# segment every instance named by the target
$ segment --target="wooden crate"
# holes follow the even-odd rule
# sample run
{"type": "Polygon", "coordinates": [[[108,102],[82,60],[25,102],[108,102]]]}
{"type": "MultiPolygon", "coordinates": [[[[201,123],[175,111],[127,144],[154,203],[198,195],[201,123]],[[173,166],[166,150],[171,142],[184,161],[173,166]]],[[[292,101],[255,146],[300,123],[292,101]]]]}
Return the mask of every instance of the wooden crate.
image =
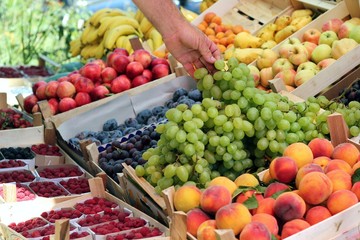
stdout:
{"type": "MultiPolygon", "coordinates": [[[[358,57],[360,53],[360,44],[358,46],[340,58],[329,67],[322,70],[312,78],[308,81],[293,90],[291,93],[301,98],[306,99],[311,96],[315,96],[345,75],[350,71],[360,64],[360,58],[358,57]]],[[[345,19],[349,17],[351,13],[345,1],[342,1],[333,8],[327,11],[321,15],[316,19],[290,36],[291,37],[296,37],[301,39],[305,31],[312,28],[321,29],[322,25],[327,21],[333,18],[345,19]]],[[[278,53],[281,43],[272,48],[278,53]]],[[[256,61],[250,64],[252,65],[256,65],[256,61]]]]}
{"type": "MultiPolygon", "coordinates": [[[[165,236],[169,236],[169,232],[168,228],[154,219],[147,215],[130,205],[124,202],[112,195],[106,192],[101,178],[94,178],[89,180],[91,192],[69,200],[60,198],[52,199],[46,199],[42,201],[25,204],[20,203],[16,205],[0,205],[0,213],[2,221],[0,224],[0,234],[7,240],[24,240],[27,239],[6,226],[9,224],[9,223],[23,221],[40,215],[42,212],[47,211],[54,209],[65,208],[73,207],[76,203],[81,202],[94,197],[106,198],[106,199],[116,203],[121,207],[128,209],[132,211],[135,217],[141,217],[147,221],[148,221],[151,226],[158,227],[161,231],[165,233],[165,236]]],[[[170,239],[167,237],[160,237],[156,239],[170,239]]]]}

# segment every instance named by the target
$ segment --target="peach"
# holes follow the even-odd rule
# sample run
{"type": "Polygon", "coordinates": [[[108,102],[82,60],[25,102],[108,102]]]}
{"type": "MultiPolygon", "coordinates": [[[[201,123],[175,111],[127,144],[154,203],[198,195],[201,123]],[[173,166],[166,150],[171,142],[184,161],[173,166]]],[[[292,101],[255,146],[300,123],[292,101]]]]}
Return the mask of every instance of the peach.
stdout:
{"type": "Polygon", "coordinates": [[[239,238],[239,240],[251,240],[255,239],[260,240],[270,240],[271,238],[271,234],[269,230],[267,229],[266,225],[260,222],[252,222],[248,224],[247,224],[241,232],[239,238]]]}
{"type": "Polygon", "coordinates": [[[220,208],[231,203],[232,199],[232,197],[229,191],[226,187],[222,186],[211,186],[207,188],[206,188],[201,195],[200,202],[200,206],[205,212],[213,214],[217,212],[220,208]]]}
{"type": "Polygon", "coordinates": [[[360,182],[356,182],[352,187],[351,190],[357,197],[360,202],[360,182]]]}
{"type": "Polygon", "coordinates": [[[293,181],[295,179],[298,169],[296,162],[290,157],[278,157],[274,159],[273,159],[270,164],[269,169],[271,177],[283,183],[289,183],[293,181]]]}
{"type": "Polygon", "coordinates": [[[331,157],[333,153],[334,147],[331,142],[331,141],[328,140],[323,138],[313,138],[308,144],[308,145],[311,150],[313,154],[313,157],[316,158],[322,156],[331,157]]]}
{"type": "Polygon", "coordinates": [[[334,159],[339,159],[343,160],[349,164],[351,166],[353,166],[357,161],[359,157],[360,152],[359,151],[353,144],[349,143],[344,143],[337,145],[334,149],[334,151],[332,157],[334,159]]]}
{"type": "Polygon", "coordinates": [[[352,174],[353,171],[350,165],[346,162],[342,160],[338,159],[331,159],[333,160],[329,161],[327,165],[325,166],[324,171],[326,173],[330,172],[330,171],[338,169],[343,170],[348,173],[351,174],[352,174]]]}
{"type": "Polygon", "coordinates": [[[358,169],[360,168],[360,162],[359,161],[355,163],[352,167],[353,173],[358,169]]]}
{"type": "Polygon", "coordinates": [[[325,156],[322,156],[314,158],[313,163],[318,164],[324,171],[324,169],[328,163],[331,159],[331,158],[325,156]]]}
{"type": "Polygon", "coordinates": [[[304,220],[300,219],[295,219],[290,221],[289,221],[284,224],[282,230],[281,235],[281,239],[284,239],[301,231],[311,226],[310,225],[310,224],[304,220]]]}
{"type": "Polygon", "coordinates": [[[278,182],[274,182],[270,184],[269,184],[266,189],[264,193],[264,198],[272,197],[274,194],[279,193],[290,190],[289,186],[283,183],[278,182]]]}
{"type": "Polygon", "coordinates": [[[217,211],[215,216],[216,224],[217,228],[222,229],[232,229],[235,235],[238,235],[243,229],[246,225],[247,224],[251,222],[251,215],[249,211],[243,204],[239,203],[232,203],[222,207],[217,211]]]}
{"type": "Polygon", "coordinates": [[[268,197],[263,199],[258,202],[258,206],[255,212],[255,214],[264,213],[266,213],[274,216],[275,215],[274,211],[275,199],[273,198],[268,197]]]}
{"type": "MultiPolygon", "coordinates": [[[[238,203],[242,203],[246,202],[249,198],[251,199],[255,198],[257,202],[258,202],[263,199],[264,199],[263,195],[260,193],[258,193],[254,190],[249,190],[241,193],[236,197],[236,202],[238,203]]],[[[255,212],[256,210],[256,208],[251,208],[248,206],[247,206],[251,213],[255,212]]]]}
{"type": "Polygon", "coordinates": [[[338,190],[345,189],[350,190],[352,186],[351,175],[344,171],[339,169],[340,170],[334,170],[327,173],[326,174],[329,178],[331,180],[333,187],[333,191],[331,192],[334,192],[338,190]]]}
{"type": "Polygon", "coordinates": [[[293,158],[295,161],[298,167],[299,168],[300,168],[304,165],[313,161],[313,154],[310,148],[310,147],[303,143],[299,142],[295,143],[293,143],[288,146],[284,149],[283,156],[287,156],[293,158]]]}
{"type": "Polygon", "coordinates": [[[268,185],[273,179],[270,174],[270,172],[268,168],[267,170],[265,170],[263,175],[262,180],[264,183],[268,185]]]}
{"type": "Polygon", "coordinates": [[[326,205],[332,215],[336,214],[358,203],[358,199],[354,192],[344,189],[345,190],[340,190],[336,191],[330,195],[327,201],[326,205]]]}
{"type": "Polygon", "coordinates": [[[299,195],[304,199],[306,203],[315,205],[323,202],[329,197],[332,192],[333,187],[332,184],[331,180],[326,176],[326,174],[319,172],[311,172],[307,174],[306,174],[300,182],[299,187],[299,195]]]}
{"type": "Polygon", "coordinates": [[[258,180],[253,174],[247,173],[243,173],[234,180],[236,181],[234,181],[237,187],[244,186],[251,187],[255,187],[259,185],[259,181],[258,180]]]}
{"type": "Polygon", "coordinates": [[[310,172],[323,172],[323,169],[318,164],[310,163],[305,165],[299,169],[296,175],[295,181],[297,189],[299,186],[300,182],[305,175],[310,172]]]}
{"type": "Polygon", "coordinates": [[[196,237],[199,226],[204,222],[211,219],[210,218],[205,212],[198,208],[194,208],[196,209],[193,209],[188,212],[187,213],[187,231],[191,234],[196,237]]]}
{"type": "Polygon", "coordinates": [[[309,209],[306,214],[305,219],[310,225],[313,225],[326,219],[332,216],[332,215],[328,209],[326,207],[322,206],[318,205],[320,206],[315,206],[309,209]]]}
{"type": "Polygon", "coordinates": [[[211,220],[207,220],[200,224],[197,231],[197,240],[216,240],[216,235],[215,231],[216,227],[216,221],[212,219],[211,220]]]}
{"type": "Polygon", "coordinates": [[[279,227],[276,218],[272,215],[264,213],[259,213],[252,216],[252,222],[259,222],[263,223],[267,227],[271,234],[277,235],[279,230],[279,227]]]}
{"type": "Polygon", "coordinates": [[[228,178],[223,176],[220,176],[213,179],[209,182],[208,187],[218,185],[223,186],[227,188],[231,194],[237,189],[237,185],[233,181],[228,178]]]}
{"type": "Polygon", "coordinates": [[[284,221],[289,221],[295,219],[302,218],[304,215],[306,211],[306,206],[305,202],[298,194],[291,192],[285,192],[278,196],[279,197],[275,200],[274,211],[276,216],[280,219],[284,221]]]}
{"type": "Polygon", "coordinates": [[[186,212],[190,211],[190,210],[200,206],[200,198],[202,193],[201,192],[196,186],[186,185],[184,185],[177,189],[175,193],[174,194],[174,201],[173,199],[175,209],[178,211],[182,211],[186,212]]]}

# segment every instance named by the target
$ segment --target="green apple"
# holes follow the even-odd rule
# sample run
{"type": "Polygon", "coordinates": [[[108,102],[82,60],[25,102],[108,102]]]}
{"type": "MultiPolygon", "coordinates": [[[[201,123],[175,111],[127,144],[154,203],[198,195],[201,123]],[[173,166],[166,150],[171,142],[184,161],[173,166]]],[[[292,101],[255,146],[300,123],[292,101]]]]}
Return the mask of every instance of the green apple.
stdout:
{"type": "Polygon", "coordinates": [[[337,34],[333,31],[329,30],[330,31],[326,31],[322,33],[321,34],[319,40],[319,44],[326,44],[330,46],[331,47],[333,42],[336,40],[338,40],[338,38],[337,34]]]}
{"type": "Polygon", "coordinates": [[[311,60],[316,63],[316,64],[322,60],[327,58],[331,58],[332,57],[331,52],[332,52],[332,48],[329,45],[325,44],[319,44],[313,51],[311,55],[311,60]]]}
{"type": "Polygon", "coordinates": [[[350,38],[354,40],[358,43],[360,43],[360,25],[358,25],[354,27],[350,30],[349,38],[350,38]]]}
{"type": "Polygon", "coordinates": [[[312,70],[316,72],[318,72],[320,69],[318,65],[313,62],[309,61],[305,62],[299,65],[297,69],[297,73],[298,72],[302,70],[312,70]]]}
{"type": "Polygon", "coordinates": [[[303,84],[308,81],[316,75],[316,72],[312,70],[302,70],[296,73],[294,81],[297,87],[303,84]]]}
{"type": "Polygon", "coordinates": [[[273,63],[272,68],[273,74],[274,76],[279,72],[286,69],[294,69],[294,67],[293,65],[288,59],[284,58],[279,58],[273,63]]]}

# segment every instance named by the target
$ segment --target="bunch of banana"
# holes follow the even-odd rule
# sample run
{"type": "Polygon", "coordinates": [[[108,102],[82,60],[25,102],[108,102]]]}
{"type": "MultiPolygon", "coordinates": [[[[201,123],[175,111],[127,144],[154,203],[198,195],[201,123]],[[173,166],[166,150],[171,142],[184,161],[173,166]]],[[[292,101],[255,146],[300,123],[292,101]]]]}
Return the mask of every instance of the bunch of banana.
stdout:
{"type": "Polygon", "coordinates": [[[198,14],[185,8],[181,6],[180,5],[180,10],[182,14],[187,20],[187,21],[191,22],[196,18],[198,17],[198,14]]]}
{"type": "Polygon", "coordinates": [[[261,29],[257,32],[256,36],[262,39],[265,43],[269,41],[272,43],[270,44],[265,44],[273,46],[273,42],[278,43],[282,41],[301,28],[312,21],[312,17],[313,13],[311,9],[299,9],[294,11],[293,11],[291,15],[283,15],[277,18],[274,22],[267,25],[261,29]]]}
{"type": "Polygon", "coordinates": [[[218,1],[216,0],[203,0],[200,4],[199,9],[201,13],[203,12],[212,5],[218,1]]]}

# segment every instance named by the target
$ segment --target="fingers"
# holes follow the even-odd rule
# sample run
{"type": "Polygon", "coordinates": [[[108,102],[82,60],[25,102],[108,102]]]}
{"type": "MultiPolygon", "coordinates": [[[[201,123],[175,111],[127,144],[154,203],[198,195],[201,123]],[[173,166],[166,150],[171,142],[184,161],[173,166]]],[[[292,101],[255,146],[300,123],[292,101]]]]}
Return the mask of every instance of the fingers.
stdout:
{"type": "Polygon", "coordinates": [[[189,63],[185,63],[184,65],[183,63],[183,66],[187,72],[188,72],[191,77],[195,77],[194,76],[195,69],[193,64],[189,63]]]}

